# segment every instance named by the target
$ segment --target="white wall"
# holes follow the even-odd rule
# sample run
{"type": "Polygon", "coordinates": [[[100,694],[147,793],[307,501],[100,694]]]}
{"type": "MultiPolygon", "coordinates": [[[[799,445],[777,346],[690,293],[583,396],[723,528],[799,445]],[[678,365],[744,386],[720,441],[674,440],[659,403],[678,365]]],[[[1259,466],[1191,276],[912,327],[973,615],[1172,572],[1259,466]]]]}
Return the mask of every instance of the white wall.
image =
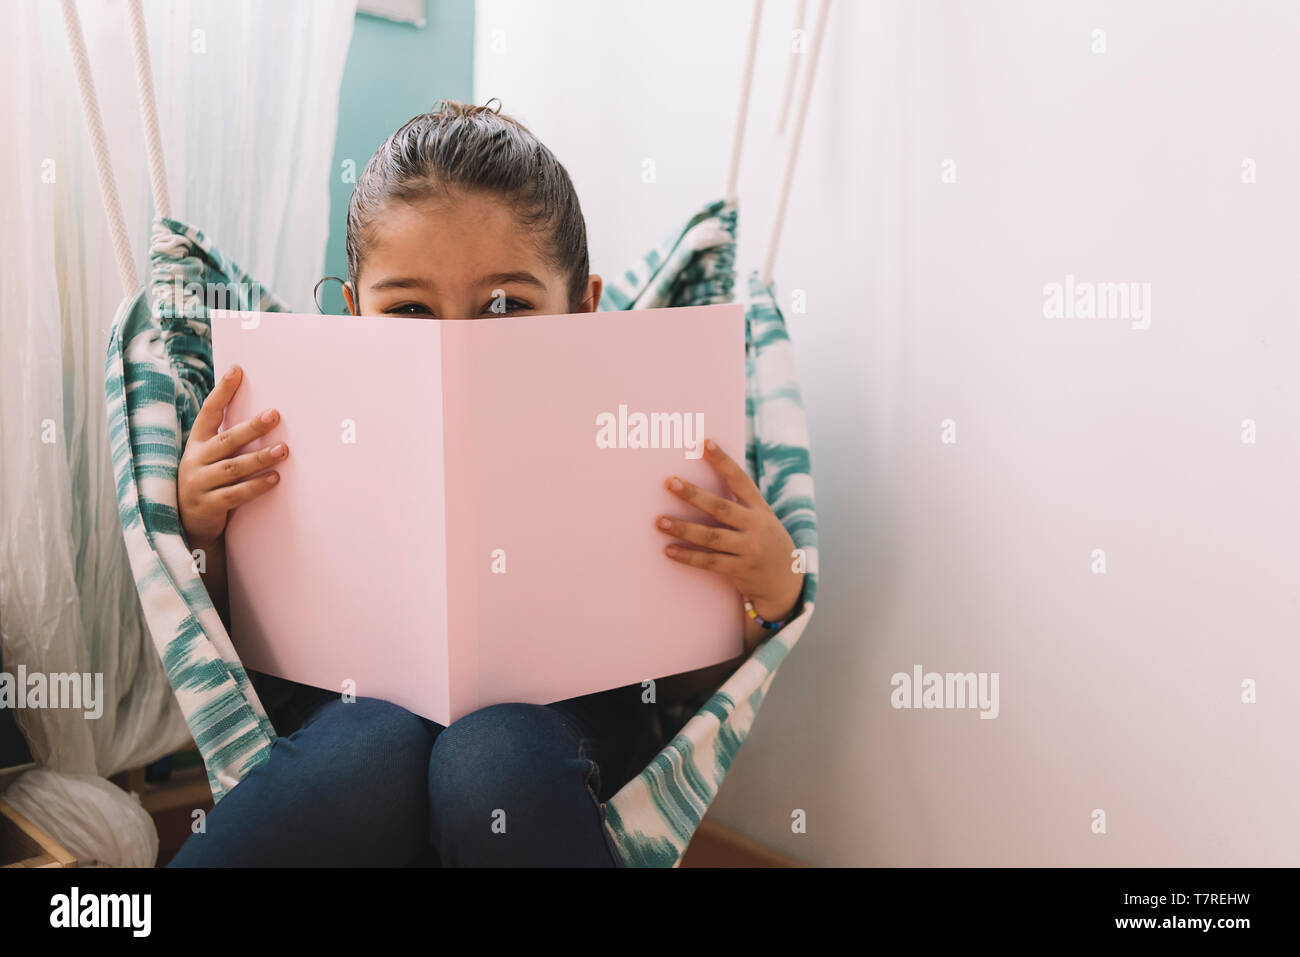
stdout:
{"type": "MultiPolygon", "coordinates": [[[[1300,143],[1294,98],[1300,87],[1300,8],[1288,3],[836,2],[777,269],[778,293],[807,290],[808,313],[790,317],[810,423],[820,525],[822,583],[815,620],[782,672],[714,807],[717,818],[807,862],[829,865],[1300,865],[1297,668],[1300,300],[1292,275],[1300,258],[1300,143]],[[1001,715],[892,709],[890,677],[919,663],[928,670],[999,672],[1001,715]],[[1121,319],[1045,319],[1043,287],[1073,274],[1079,281],[1151,283],[1150,328],[1121,319]],[[808,834],[791,834],[793,808],[808,811],[808,834]],[[1240,702],[1246,678],[1258,681],[1258,704],[1240,702]],[[1091,834],[1091,812],[1106,810],[1107,834],[1091,834]],[[955,420],[957,443],[940,442],[941,420],[955,420]],[[1242,420],[1257,421],[1257,442],[1242,443],[1242,420]],[[956,162],[957,182],[940,182],[943,160],[956,162]],[[1105,30],[1106,53],[1092,53],[1093,29],[1105,30]],[[1241,182],[1246,158],[1256,161],[1257,183],[1241,182]],[[1107,574],[1091,571],[1096,548],[1105,549],[1107,574]]],[[[721,189],[747,20],[747,2],[479,2],[476,98],[499,97],[560,155],[584,199],[596,271],[614,272],[721,189]],[[642,160],[656,161],[657,182],[642,183],[642,160]]],[[[773,131],[793,3],[768,1],[741,185],[741,266],[758,265],[783,150],[773,131]]]]}

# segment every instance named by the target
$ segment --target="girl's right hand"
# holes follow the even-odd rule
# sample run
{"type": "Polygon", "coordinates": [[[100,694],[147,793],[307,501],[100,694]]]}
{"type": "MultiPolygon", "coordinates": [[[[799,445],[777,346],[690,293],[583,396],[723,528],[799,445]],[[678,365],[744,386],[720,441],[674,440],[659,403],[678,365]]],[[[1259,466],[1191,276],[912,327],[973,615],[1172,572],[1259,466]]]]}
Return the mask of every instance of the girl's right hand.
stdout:
{"type": "Polygon", "coordinates": [[[230,510],[270,490],[280,480],[276,471],[250,478],[253,474],[283,460],[289,452],[284,442],[240,455],[235,453],[250,441],[271,431],[279,421],[279,414],[274,408],[218,433],[225,411],[242,381],[242,369],[235,365],[216,383],[197,415],[180,462],[178,472],[178,507],[185,536],[191,549],[214,545],[224,532],[230,510]]]}

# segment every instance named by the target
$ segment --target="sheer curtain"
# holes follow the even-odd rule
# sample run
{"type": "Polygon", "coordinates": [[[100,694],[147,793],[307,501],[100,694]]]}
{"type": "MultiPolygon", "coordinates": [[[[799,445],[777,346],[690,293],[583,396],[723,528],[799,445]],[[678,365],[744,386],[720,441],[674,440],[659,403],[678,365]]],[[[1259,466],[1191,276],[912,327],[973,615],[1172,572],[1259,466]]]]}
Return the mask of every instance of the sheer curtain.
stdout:
{"type": "MultiPolygon", "coordinates": [[[[0,62],[5,97],[0,112],[10,144],[0,155],[0,205],[7,213],[0,239],[0,658],[7,674],[102,673],[101,715],[88,719],[84,709],[22,708],[14,712],[39,767],[11,785],[4,797],[86,863],[150,866],[157,855],[157,838],[151,820],[138,804],[103,778],[164,756],[190,739],[141,616],[120,530],[104,408],[104,359],[109,327],[122,295],[58,4],[22,2],[11,5],[9,52],[0,62]]],[[[173,216],[198,225],[244,266],[296,308],[310,309],[312,287],[322,271],[328,231],[329,185],[341,79],[356,10],[353,2],[192,0],[182,5],[145,2],[173,216]]],[[[146,277],[151,200],[127,34],[127,4],[117,1],[78,4],[140,282],[146,277]]]]}

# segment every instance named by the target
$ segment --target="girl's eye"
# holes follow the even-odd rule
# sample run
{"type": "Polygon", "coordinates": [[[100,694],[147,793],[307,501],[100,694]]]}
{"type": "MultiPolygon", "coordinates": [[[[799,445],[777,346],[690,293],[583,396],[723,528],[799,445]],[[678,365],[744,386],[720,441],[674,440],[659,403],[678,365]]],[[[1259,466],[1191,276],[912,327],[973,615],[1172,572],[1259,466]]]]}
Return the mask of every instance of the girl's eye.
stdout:
{"type": "Polygon", "coordinates": [[[497,304],[499,300],[494,299],[486,305],[483,310],[483,315],[504,315],[516,312],[528,310],[532,308],[530,304],[521,300],[507,297],[504,302],[504,310],[497,304]]]}
{"type": "MultiPolygon", "coordinates": [[[[502,304],[500,300],[494,299],[485,305],[481,313],[486,316],[503,315],[529,310],[533,308],[528,302],[514,298],[506,298],[502,304]]],[[[433,315],[432,310],[420,303],[412,302],[395,305],[384,310],[386,314],[395,315],[433,315]]]]}
{"type": "Polygon", "coordinates": [[[385,310],[386,314],[401,315],[417,315],[422,314],[431,315],[430,309],[418,303],[404,303],[385,310]]]}

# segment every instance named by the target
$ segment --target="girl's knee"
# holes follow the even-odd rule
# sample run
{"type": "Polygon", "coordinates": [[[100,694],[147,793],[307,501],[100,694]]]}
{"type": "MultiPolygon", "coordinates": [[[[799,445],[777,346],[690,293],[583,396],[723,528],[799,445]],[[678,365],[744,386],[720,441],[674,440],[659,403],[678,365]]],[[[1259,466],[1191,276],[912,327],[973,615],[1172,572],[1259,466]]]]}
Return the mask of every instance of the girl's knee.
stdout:
{"type": "Polygon", "coordinates": [[[578,740],[560,715],[545,706],[521,703],[501,703],[477,710],[452,723],[436,739],[429,760],[429,792],[432,803],[447,811],[456,806],[495,804],[525,800],[532,790],[546,786],[557,762],[578,758],[578,740]]]}
{"type": "Polygon", "coordinates": [[[428,812],[425,771],[433,741],[432,731],[421,718],[387,701],[363,698],[350,702],[335,699],[321,706],[298,732],[276,740],[269,758],[251,771],[209,814],[207,833],[191,837],[177,864],[207,863],[293,865],[341,864],[350,865],[384,864],[398,866],[409,863],[428,841],[428,812]]]}
{"type": "Polygon", "coordinates": [[[428,723],[423,718],[389,701],[372,698],[358,698],[353,702],[342,705],[351,709],[351,719],[357,722],[370,733],[397,747],[432,745],[432,736],[428,723]]]}
{"type": "Polygon", "coordinates": [[[608,862],[610,857],[594,792],[600,782],[598,765],[584,756],[580,734],[559,712],[546,706],[513,703],[490,706],[459,719],[437,737],[429,762],[430,839],[448,866],[608,862]]]}
{"type": "Polygon", "coordinates": [[[328,740],[328,748],[315,750],[317,754],[326,756],[337,773],[369,783],[383,780],[404,782],[418,779],[422,786],[424,766],[434,742],[434,734],[424,719],[388,701],[370,698],[359,698],[351,702],[337,701],[327,705],[308,730],[314,738],[328,740]]]}

